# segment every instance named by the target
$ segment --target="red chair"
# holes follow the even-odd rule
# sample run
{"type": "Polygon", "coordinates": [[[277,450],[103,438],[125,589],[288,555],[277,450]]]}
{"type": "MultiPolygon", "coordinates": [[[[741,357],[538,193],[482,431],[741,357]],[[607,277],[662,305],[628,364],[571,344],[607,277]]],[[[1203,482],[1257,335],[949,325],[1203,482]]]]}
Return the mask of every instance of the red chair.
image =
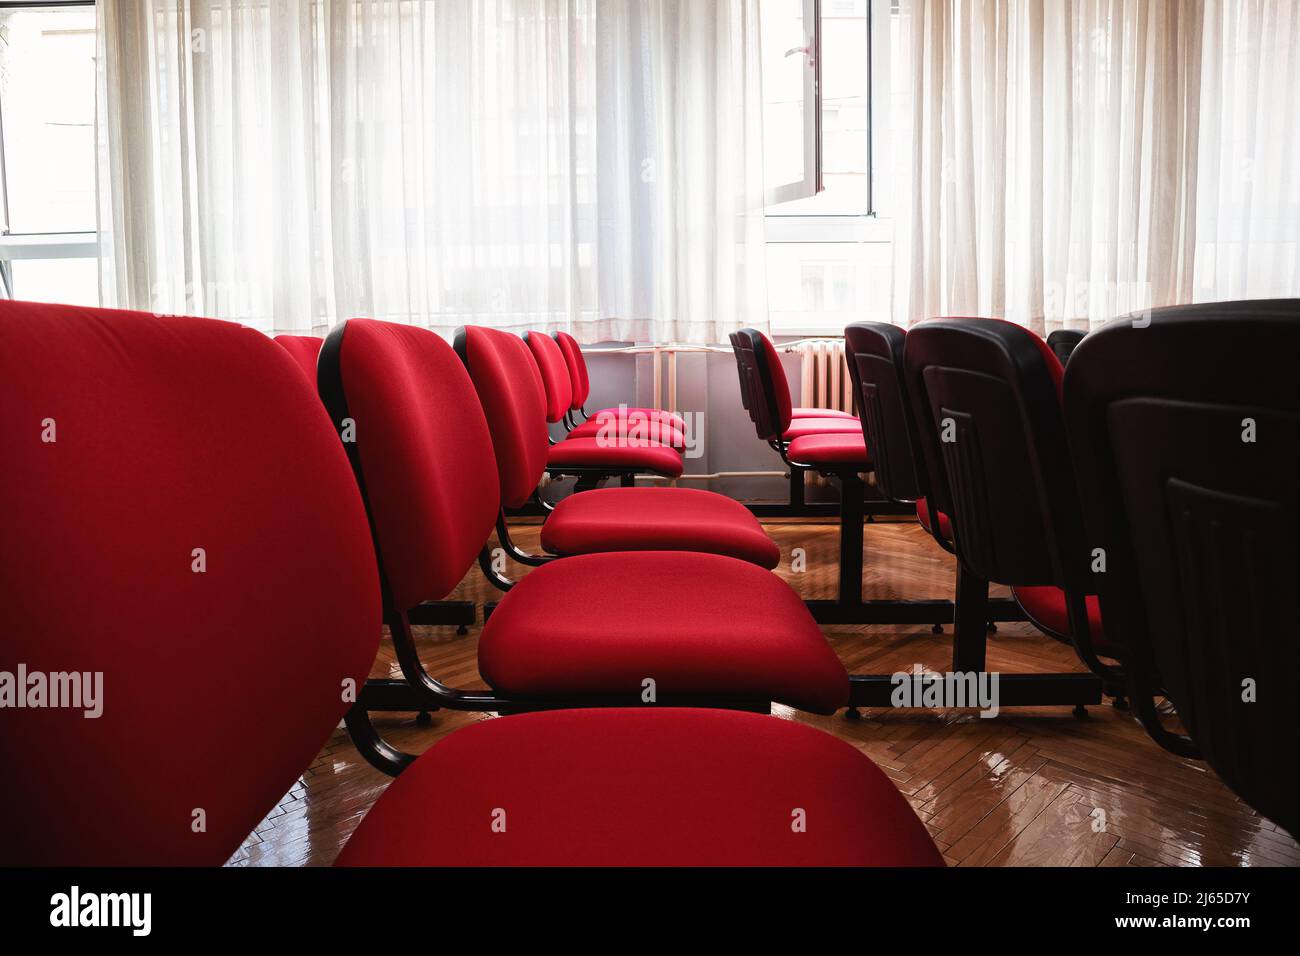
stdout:
{"type": "Polygon", "coordinates": [[[606,409],[575,427],[568,420],[572,407],[572,380],[564,354],[554,338],[534,331],[525,333],[524,340],[529,346],[540,372],[546,398],[546,419],[548,423],[565,423],[569,439],[605,437],[615,439],[630,439],[667,445],[681,452],[686,448],[685,421],[679,427],[666,417],[649,417],[644,409],[606,409]]]}
{"type": "MultiPolygon", "coordinates": [[[[32,866],[221,865],[305,770],[347,708],[347,692],[367,674],[380,638],[381,591],[365,506],[329,418],[288,355],[260,333],[226,322],[0,301],[0,437],[8,451],[0,487],[5,557],[0,566],[0,667],[9,672],[102,674],[102,713],[93,719],[68,706],[5,709],[0,744],[7,782],[0,790],[0,864],[32,866]]],[[[743,712],[643,708],[539,713],[488,720],[445,738],[414,762],[372,808],[340,858],[345,865],[943,865],[925,829],[889,779],[853,747],[796,723],[743,712]],[[805,810],[807,832],[792,831],[791,808],[805,810]]],[[[424,572],[440,577],[465,557],[464,535],[493,508],[456,477],[454,462],[411,487],[418,496],[406,513],[462,542],[460,555],[412,552],[414,567],[387,580],[388,594],[424,572]],[[469,510],[427,510],[433,500],[469,510]]],[[[379,451],[389,426],[430,422],[428,401],[371,417],[366,400],[357,397],[363,459],[379,451]]],[[[433,374],[385,365],[383,370],[449,398],[474,399],[463,371],[445,346],[433,374]]],[[[491,454],[481,416],[461,419],[443,412],[453,452],[491,454]]],[[[381,541],[395,542],[391,515],[373,510],[381,541]]],[[[393,473],[379,469],[371,494],[388,493],[393,473]]],[[[359,356],[343,356],[351,378],[366,364],[359,356]]]]}
{"type": "Polygon", "coordinates": [[[732,336],[742,369],[742,381],[748,383],[750,412],[758,437],[775,450],[798,477],[801,489],[803,472],[811,469],[835,479],[840,488],[839,519],[839,574],[837,599],[806,602],[818,622],[829,624],[935,623],[951,618],[951,607],[944,601],[864,601],[862,597],[863,557],[863,522],[866,517],[864,473],[872,471],[859,419],[792,419],[789,388],[777,352],[767,337],[753,329],[743,329],[732,336]],[[801,424],[827,432],[805,431],[795,428],[801,424]]]}
{"type": "MultiPolygon", "coordinates": [[[[551,555],[568,556],[615,551],[686,551],[728,555],[772,570],[780,561],[780,551],[755,517],[743,505],[725,496],[700,489],[623,487],[582,491],[560,500],[542,526],[541,544],[551,555]]],[[[599,439],[569,439],[548,448],[544,392],[535,385],[539,374],[527,347],[518,337],[499,330],[469,327],[457,331],[456,348],[464,361],[486,414],[496,453],[503,506],[517,509],[532,496],[544,470],[551,470],[555,451],[571,444],[595,443],[599,439]]],[[[496,527],[505,552],[518,562],[536,567],[552,559],[523,553],[513,543],[503,513],[496,527]]],[[[511,586],[484,561],[484,572],[503,591],[511,586]]],[[[670,448],[655,445],[656,453],[678,457],[670,448]]]]}
{"type": "MultiPolygon", "coordinates": [[[[641,703],[651,680],[657,702],[766,709],[773,700],[823,714],[843,706],[850,690],[844,668],[789,585],[752,563],[714,554],[671,551],[586,554],[546,562],[510,588],[485,624],[478,645],[479,669],[493,692],[452,689],[428,674],[419,659],[410,630],[410,611],[425,600],[441,598],[457,584],[486,543],[504,500],[523,500],[540,472],[547,445],[530,437],[542,426],[540,386],[495,393],[482,386],[482,370],[491,366],[513,382],[511,361],[534,368],[521,339],[505,332],[459,336],[488,407],[487,418],[466,368],[449,345],[427,330],[368,320],[352,320],[335,328],[325,341],[318,367],[320,395],[344,440],[374,528],[388,623],[404,680],[367,682],[362,710],[447,708],[504,712],[565,706],[615,706],[641,703]],[[493,441],[488,419],[517,424],[520,441],[493,441]]],[[[621,494],[657,493],[658,489],[609,490],[621,494]]],[[[370,732],[358,723],[353,736],[363,741],[370,732]]],[[[379,741],[373,747],[380,765],[386,761],[379,741]]]]}
{"type": "Polygon", "coordinates": [[[314,388],[316,383],[316,365],[323,339],[315,336],[304,336],[283,334],[275,337],[274,341],[288,352],[307,376],[314,388]]]}
{"type": "MultiPolygon", "coordinates": [[[[480,335],[481,329],[469,327],[457,331],[455,348],[483,380],[479,390],[483,405],[496,430],[514,430],[525,436],[519,444],[511,443],[509,453],[523,456],[501,464],[512,471],[522,464],[529,475],[533,464],[539,461],[552,476],[576,476],[579,490],[592,488],[609,476],[619,476],[624,487],[631,487],[638,473],[650,473],[674,479],[682,474],[682,457],[670,446],[638,438],[610,442],[597,437],[578,438],[551,444],[545,425],[547,396],[540,372],[529,347],[517,336],[495,330],[493,335],[480,335]]],[[[513,495],[507,494],[507,505],[515,507],[513,495]]],[[[542,476],[541,470],[533,478],[533,489],[542,476]]],[[[534,494],[531,488],[520,504],[534,494]]]]}
{"type": "MultiPolygon", "coordinates": [[[[987,620],[987,583],[1008,584],[1029,619],[1049,636],[1073,645],[1081,659],[1122,707],[1123,676],[1117,665],[1099,660],[1118,657],[1119,649],[1106,643],[1099,620],[1086,543],[1081,529],[1077,491],[1061,416],[1061,363],[1041,338],[1019,325],[997,319],[943,319],[918,324],[907,333],[904,351],[905,376],[929,483],[927,504],[950,518],[958,569],[958,610],[955,670],[983,671],[985,646],[972,635],[987,620]]],[[[1098,694],[1098,681],[1089,675],[1049,675],[1055,703],[1074,703],[1079,710],[1098,694]]]]}
{"type": "Polygon", "coordinates": [[[1294,834],[1300,832],[1300,736],[1290,709],[1300,690],[1300,476],[1300,393],[1295,380],[1295,358],[1300,352],[1300,299],[1211,303],[1157,309],[1145,316],[1120,319],[1085,337],[1071,357],[1064,380],[1065,409],[1088,546],[1104,549],[1107,571],[1093,576],[1099,590],[1101,619],[1109,643],[1121,648],[1134,709],[1153,738],[1176,754],[1203,758],[1236,794],[1294,834]],[[1159,695],[1173,702],[1187,735],[1166,730],[1155,702],[1159,695]]]}
{"type": "Polygon", "coordinates": [[[647,424],[655,423],[686,433],[687,425],[685,419],[677,413],[665,410],[639,407],[610,407],[600,409],[590,415],[585,410],[584,405],[590,393],[589,372],[581,348],[574,337],[566,332],[556,331],[554,338],[564,357],[571,381],[571,403],[566,422],[570,427],[580,427],[572,412],[582,412],[584,421],[602,415],[610,415],[629,421],[643,419],[647,424]]]}
{"type": "MultiPolygon", "coordinates": [[[[472,601],[427,601],[410,611],[412,624],[431,626],[456,626],[460,635],[468,634],[468,627],[475,623],[477,616],[477,605],[472,601]]],[[[314,390],[317,385],[317,361],[324,339],[310,336],[279,335],[273,340],[290,354],[307,375],[314,390]]],[[[420,714],[420,722],[427,720],[427,714],[420,714]]]]}

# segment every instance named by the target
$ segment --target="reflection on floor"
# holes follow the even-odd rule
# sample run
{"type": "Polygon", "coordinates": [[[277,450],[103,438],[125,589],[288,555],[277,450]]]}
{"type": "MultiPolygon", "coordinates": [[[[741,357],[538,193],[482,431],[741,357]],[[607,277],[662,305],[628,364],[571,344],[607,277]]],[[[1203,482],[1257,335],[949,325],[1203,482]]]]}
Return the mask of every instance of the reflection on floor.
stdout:
{"type": "MultiPolygon", "coordinates": [[[[1174,757],[1156,746],[1128,714],[1103,704],[1080,722],[1065,707],[1009,710],[993,719],[979,719],[973,711],[865,711],[861,721],[811,716],[777,708],[780,717],[812,724],[853,744],[878,763],[906,795],[952,865],[1063,865],[1086,866],[1167,865],[1300,865],[1300,845],[1234,797],[1203,764],[1174,757]]],[[[230,861],[235,865],[327,865],[390,780],[361,761],[344,731],[337,731],[308,771],[230,861]]],[[[879,521],[866,527],[865,598],[950,598],[954,562],[911,521],[879,521]]],[[[942,671],[950,661],[951,627],[934,636],[928,626],[831,627],[825,631],[851,673],[894,673],[918,663],[942,671]]],[[[784,521],[766,523],[783,552],[782,576],[807,598],[833,597],[836,577],[837,526],[784,521]],[[806,551],[806,571],[788,573],[794,548],[806,551]]],[[[1070,649],[1045,637],[1028,624],[1001,624],[989,643],[988,668],[1010,672],[1082,670],[1070,649]]],[[[455,687],[483,687],[476,666],[477,627],[458,637],[453,628],[420,628],[421,654],[429,671],[455,687]]],[[[432,714],[432,727],[418,728],[411,713],[376,717],[381,731],[403,749],[418,753],[466,723],[491,716],[442,712],[432,714]]],[[[451,598],[481,602],[498,598],[474,567],[451,598]]],[[[400,676],[386,640],[371,675],[400,676]]],[[[519,521],[516,540],[528,550],[537,551],[537,529],[519,521]]]]}

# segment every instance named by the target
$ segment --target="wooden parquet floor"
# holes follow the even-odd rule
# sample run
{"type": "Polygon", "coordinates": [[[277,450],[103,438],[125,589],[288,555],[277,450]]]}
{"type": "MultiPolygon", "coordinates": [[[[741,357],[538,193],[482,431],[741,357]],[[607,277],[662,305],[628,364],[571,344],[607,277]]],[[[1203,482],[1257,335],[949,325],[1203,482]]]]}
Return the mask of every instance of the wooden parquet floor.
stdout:
{"type": "MultiPolygon", "coordinates": [[[[1088,720],[1076,720],[1066,708],[1007,709],[993,719],[980,719],[973,711],[867,710],[858,722],[774,708],[776,717],[810,723],[851,743],[883,767],[925,822],[951,865],[966,866],[1300,866],[1300,847],[1293,838],[1237,800],[1204,764],[1177,758],[1153,744],[1129,714],[1106,705],[1089,708],[1088,720]]],[[[390,780],[364,763],[340,728],[307,771],[231,860],[231,865],[327,865],[390,780]]],[[[866,528],[864,595],[869,598],[950,598],[954,562],[911,521],[878,521],[866,528]]],[[[951,660],[951,628],[938,636],[919,626],[828,627],[825,632],[851,673],[894,673],[917,663],[943,671],[951,660]]],[[[837,526],[781,520],[766,523],[783,552],[782,576],[807,598],[833,597],[836,573],[837,526]],[[806,550],[807,570],[789,573],[793,548],[806,550]]],[[[1071,650],[1022,623],[1013,623],[990,636],[988,667],[1005,672],[1082,670],[1071,650]]],[[[477,628],[459,637],[451,627],[417,628],[425,667],[452,686],[483,687],[476,668],[477,628]]],[[[382,733],[403,749],[418,753],[464,724],[492,716],[441,711],[432,714],[432,727],[416,727],[412,713],[376,716],[382,733]]],[[[497,598],[474,567],[451,598],[481,602],[497,598]]],[[[398,675],[390,644],[385,639],[371,676],[398,675]]],[[[515,521],[517,542],[536,552],[537,529],[515,521]]]]}

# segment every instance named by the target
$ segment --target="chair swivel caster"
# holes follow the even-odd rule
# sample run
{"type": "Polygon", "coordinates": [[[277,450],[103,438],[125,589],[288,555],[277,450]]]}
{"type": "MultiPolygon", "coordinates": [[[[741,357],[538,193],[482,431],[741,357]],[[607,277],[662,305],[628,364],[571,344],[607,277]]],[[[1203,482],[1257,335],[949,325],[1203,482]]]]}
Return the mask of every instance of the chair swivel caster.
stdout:
{"type": "Polygon", "coordinates": [[[468,634],[468,627],[462,624],[458,626],[456,632],[458,636],[464,636],[468,634]]]}
{"type": "Polygon", "coordinates": [[[937,623],[932,626],[931,633],[934,634],[939,634],[943,633],[943,626],[944,625],[937,623]]]}
{"type": "Polygon", "coordinates": [[[1127,711],[1129,708],[1129,704],[1125,696],[1121,694],[1113,696],[1112,705],[1116,710],[1127,711]]]}
{"type": "Polygon", "coordinates": [[[1085,706],[1081,704],[1076,704],[1072,711],[1074,717],[1079,720],[1084,720],[1088,719],[1088,712],[1085,706]]]}
{"type": "Polygon", "coordinates": [[[987,631],[990,633],[997,633],[998,629],[997,624],[990,620],[987,624],[987,631]]]}
{"type": "Polygon", "coordinates": [[[861,719],[861,711],[856,707],[848,707],[845,712],[846,719],[855,721],[861,719]]]}
{"type": "Polygon", "coordinates": [[[417,714],[415,721],[416,726],[421,727],[428,727],[432,725],[432,718],[429,712],[425,711],[422,711],[417,714]]]}

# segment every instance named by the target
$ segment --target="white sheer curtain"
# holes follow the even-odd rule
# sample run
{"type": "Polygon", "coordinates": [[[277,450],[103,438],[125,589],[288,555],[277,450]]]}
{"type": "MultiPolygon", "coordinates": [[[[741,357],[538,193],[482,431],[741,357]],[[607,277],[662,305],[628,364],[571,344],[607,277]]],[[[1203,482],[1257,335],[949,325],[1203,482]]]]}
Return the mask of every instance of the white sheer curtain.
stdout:
{"type": "Polygon", "coordinates": [[[1144,306],[1219,299],[1300,295],[1300,102],[1300,3],[1288,0],[902,0],[899,42],[894,52],[907,147],[899,178],[909,204],[897,212],[895,319],[907,323],[936,315],[996,314],[1048,331],[1063,324],[1084,327],[1144,306]]]}
{"type": "Polygon", "coordinates": [[[103,294],[106,303],[161,312],[187,312],[234,319],[269,332],[318,332],[354,314],[424,325],[444,334],[464,323],[571,331],[584,340],[715,342],[742,325],[765,325],[758,0],[619,0],[108,0],[99,4],[101,82],[99,140],[103,294]]]}

